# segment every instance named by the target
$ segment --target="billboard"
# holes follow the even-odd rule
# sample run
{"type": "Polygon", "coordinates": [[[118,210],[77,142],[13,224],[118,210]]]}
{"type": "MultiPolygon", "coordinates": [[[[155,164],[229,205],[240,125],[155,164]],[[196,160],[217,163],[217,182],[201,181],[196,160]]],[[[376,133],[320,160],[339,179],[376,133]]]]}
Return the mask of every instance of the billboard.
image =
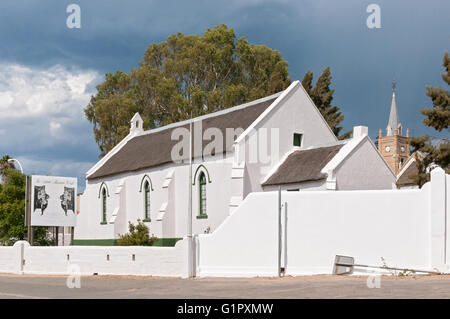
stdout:
{"type": "Polygon", "coordinates": [[[31,210],[31,226],[76,226],[77,204],[76,198],[77,192],[77,178],[49,176],[45,176],[31,175],[31,194],[30,198],[31,210]]]}

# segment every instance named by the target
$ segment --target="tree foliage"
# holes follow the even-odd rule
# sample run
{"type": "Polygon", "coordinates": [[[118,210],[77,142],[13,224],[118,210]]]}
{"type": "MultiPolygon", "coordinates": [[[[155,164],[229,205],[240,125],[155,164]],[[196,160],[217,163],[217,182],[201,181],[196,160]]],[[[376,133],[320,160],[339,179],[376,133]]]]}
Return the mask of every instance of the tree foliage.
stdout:
{"type": "Polygon", "coordinates": [[[138,219],[138,224],[134,225],[129,221],[129,232],[125,234],[119,235],[119,240],[118,238],[117,244],[123,246],[152,246],[159,238],[152,236],[151,238],[149,235],[149,229],[142,221],[138,219]]]}
{"type": "Polygon", "coordinates": [[[343,127],[339,125],[344,119],[339,107],[331,105],[331,104],[335,90],[330,88],[332,78],[329,66],[322,73],[317,80],[313,88],[313,72],[307,71],[302,81],[302,84],[306,91],[309,95],[336,136],[340,139],[345,139],[350,137],[351,131],[345,133],[340,136],[343,127]]]}
{"type": "MultiPolygon", "coordinates": [[[[450,92],[443,88],[439,88],[431,86],[426,86],[427,96],[432,100],[433,104],[433,108],[425,108],[419,111],[427,117],[423,121],[427,126],[435,128],[437,131],[441,131],[444,129],[448,129],[450,120],[450,92]]],[[[448,52],[445,52],[443,59],[443,65],[446,70],[442,75],[442,79],[447,85],[450,85],[450,57],[448,52]]]]}
{"type": "MultiPolygon", "coordinates": [[[[0,245],[12,245],[15,241],[25,239],[28,227],[24,226],[25,210],[25,175],[11,168],[1,168],[2,176],[5,176],[4,182],[0,186],[0,245]]],[[[48,245],[52,242],[47,237],[47,231],[45,227],[34,227],[34,245],[48,245]]]]}
{"type": "Polygon", "coordinates": [[[98,93],[91,100],[85,111],[86,117],[94,126],[94,136],[103,156],[129,133],[129,121],[135,112],[139,112],[144,119],[144,130],[190,118],[191,113],[196,116],[220,110],[281,91],[287,88],[291,82],[288,72],[288,65],[279,52],[262,45],[251,44],[243,37],[237,39],[233,30],[224,25],[220,25],[208,30],[201,36],[178,33],[170,36],[164,42],[154,43],[148,47],[138,68],[132,69],[129,74],[119,71],[113,74],[108,73],[104,82],[97,86],[98,93]]]}
{"type": "Polygon", "coordinates": [[[12,163],[8,161],[12,158],[8,155],[4,155],[1,159],[0,157],[0,168],[2,184],[4,184],[6,181],[7,176],[3,173],[8,169],[14,169],[15,167],[13,163],[12,163]]]}
{"type": "MultiPolygon", "coordinates": [[[[450,142],[447,138],[437,145],[432,144],[428,136],[422,136],[410,139],[410,144],[414,152],[419,151],[424,155],[416,159],[418,174],[411,176],[415,183],[420,187],[427,182],[430,178],[428,169],[434,165],[440,166],[448,173],[450,173],[450,142]]],[[[438,131],[448,130],[450,118],[450,93],[448,90],[431,86],[426,86],[427,95],[432,100],[433,108],[425,108],[419,111],[427,117],[423,121],[425,125],[432,127],[438,131]]],[[[450,56],[446,51],[443,58],[443,64],[445,71],[442,75],[443,82],[450,86],[450,56]]]]}

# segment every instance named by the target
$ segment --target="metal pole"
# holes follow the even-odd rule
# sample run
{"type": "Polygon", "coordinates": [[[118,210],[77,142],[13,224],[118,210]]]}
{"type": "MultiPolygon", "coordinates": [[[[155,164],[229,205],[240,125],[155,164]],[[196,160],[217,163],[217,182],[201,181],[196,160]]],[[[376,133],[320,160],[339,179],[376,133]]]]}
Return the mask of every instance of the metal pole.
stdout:
{"type": "Polygon", "coordinates": [[[281,202],[281,186],[279,186],[278,193],[278,276],[281,277],[281,264],[282,246],[282,238],[281,213],[282,209],[281,202]]]}
{"type": "Polygon", "coordinates": [[[188,276],[189,278],[193,277],[193,254],[192,231],[192,110],[191,112],[191,119],[189,129],[190,136],[189,143],[189,197],[189,201],[188,224],[187,235],[188,243],[188,276]]]}
{"type": "Polygon", "coordinates": [[[287,209],[288,203],[286,202],[284,202],[284,244],[284,266],[283,264],[284,270],[283,275],[286,275],[287,269],[287,257],[288,259],[287,252],[287,242],[288,238],[287,237],[288,223],[288,219],[287,215],[288,213],[287,209]]]}
{"type": "Polygon", "coordinates": [[[415,272],[419,272],[435,274],[441,274],[440,272],[425,270],[418,269],[402,268],[395,267],[381,266],[367,265],[359,264],[355,264],[352,266],[356,267],[373,268],[374,268],[390,270],[406,271],[415,272]]]}
{"type": "Polygon", "coordinates": [[[30,202],[31,194],[31,176],[26,176],[26,203],[26,211],[27,231],[27,240],[30,244],[31,246],[33,243],[33,238],[31,222],[31,200],[30,202]]]}
{"type": "MultiPolygon", "coordinates": [[[[24,221],[24,225],[27,226],[27,240],[32,246],[32,238],[31,217],[31,207],[29,210],[29,195],[31,195],[31,192],[29,192],[29,185],[31,188],[31,180],[29,183],[29,178],[26,174],[25,177],[25,208],[24,221]]],[[[12,163],[16,162],[18,165],[21,173],[24,174],[23,168],[19,160],[14,158],[8,159],[8,163],[12,163]]]]}
{"type": "Polygon", "coordinates": [[[28,198],[28,176],[25,175],[25,205],[24,210],[25,208],[24,215],[24,226],[28,226],[28,217],[27,210],[28,202],[27,204],[28,198]]]}

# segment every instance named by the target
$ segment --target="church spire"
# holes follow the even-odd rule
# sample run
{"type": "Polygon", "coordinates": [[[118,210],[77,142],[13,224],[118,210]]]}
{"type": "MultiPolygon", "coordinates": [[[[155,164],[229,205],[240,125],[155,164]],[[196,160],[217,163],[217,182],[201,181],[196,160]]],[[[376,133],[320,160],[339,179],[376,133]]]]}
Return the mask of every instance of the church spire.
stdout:
{"type": "Polygon", "coordinates": [[[392,83],[392,89],[393,89],[391,106],[389,120],[387,127],[387,136],[400,135],[401,135],[401,130],[402,126],[399,120],[399,118],[396,104],[395,93],[396,85],[395,78],[392,83]]]}

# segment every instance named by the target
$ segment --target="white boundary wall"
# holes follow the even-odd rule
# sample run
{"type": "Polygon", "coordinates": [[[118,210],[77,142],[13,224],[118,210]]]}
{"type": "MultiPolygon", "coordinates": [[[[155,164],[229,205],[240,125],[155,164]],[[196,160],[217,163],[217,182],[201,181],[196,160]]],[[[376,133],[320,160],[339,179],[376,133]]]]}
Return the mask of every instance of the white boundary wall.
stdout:
{"type": "MultiPolygon", "coordinates": [[[[431,181],[418,190],[334,191],[282,192],[283,220],[287,219],[282,228],[282,263],[288,275],[331,274],[336,254],[353,256],[358,264],[382,265],[381,256],[389,266],[405,268],[436,269],[442,272],[449,272],[450,258],[450,220],[449,215],[450,175],[446,175],[442,169],[437,168],[431,172],[431,181]]],[[[278,192],[273,192],[250,193],[241,204],[213,233],[196,236],[196,276],[232,276],[236,277],[273,276],[278,275],[278,192]]],[[[30,247],[27,242],[19,241],[12,247],[0,247],[0,272],[35,274],[68,274],[70,265],[78,265],[82,274],[142,275],[187,277],[187,239],[177,242],[175,247],[62,246],[58,247],[30,247]]]]}
{"type": "Polygon", "coordinates": [[[21,255],[22,251],[20,245],[16,243],[14,246],[0,247],[0,273],[16,273],[20,272],[21,259],[21,255]]]}
{"type": "MultiPolygon", "coordinates": [[[[418,190],[336,191],[282,192],[283,220],[287,217],[287,227],[282,226],[282,263],[287,275],[332,274],[334,258],[336,254],[353,256],[359,264],[382,265],[381,256],[389,266],[405,268],[434,269],[444,272],[449,272],[450,256],[450,242],[448,234],[450,227],[449,209],[450,185],[450,176],[445,174],[443,170],[438,168],[431,173],[431,181],[418,190]]],[[[249,194],[239,208],[212,234],[199,235],[197,242],[198,251],[197,276],[276,276],[278,269],[278,192],[273,192],[249,194]]]]}
{"type": "Polygon", "coordinates": [[[0,247],[0,272],[9,273],[32,274],[68,274],[71,264],[79,267],[80,274],[85,275],[99,274],[122,275],[170,276],[177,277],[187,277],[187,271],[187,249],[186,240],[177,241],[176,247],[111,246],[71,246],[41,247],[31,246],[25,241],[17,241],[13,247],[0,247]]]}

